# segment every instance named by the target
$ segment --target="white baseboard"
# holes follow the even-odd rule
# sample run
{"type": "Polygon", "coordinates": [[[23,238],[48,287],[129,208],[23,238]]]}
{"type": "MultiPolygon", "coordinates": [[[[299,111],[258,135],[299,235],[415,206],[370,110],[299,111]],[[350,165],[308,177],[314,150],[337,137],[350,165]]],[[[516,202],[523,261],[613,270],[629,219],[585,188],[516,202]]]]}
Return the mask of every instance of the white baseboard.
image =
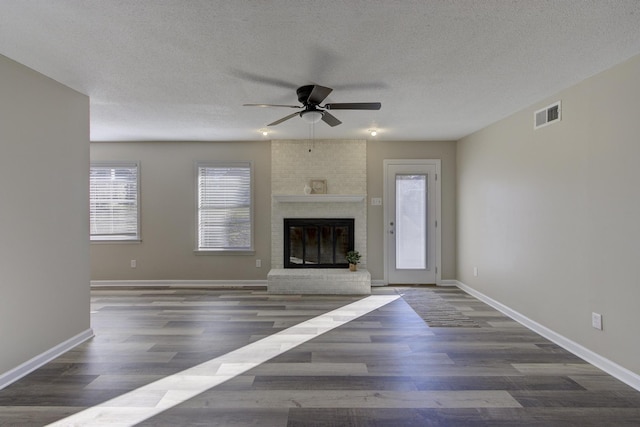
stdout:
{"type": "Polygon", "coordinates": [[[91,280],[91,287],[179,287],[213,287],[218,288],[222,287],[231,288],[259,286],[267,288],[267,280],[91,280]]]}
{"type": "Polygon", "coordinates": [[[458,286],[458,282],[459,281],[455,280],[444,279],[437,283],[437,286],[447,287],[448,286],[458,286]]]}
{"type": "Polygon", "coordinates": [[[3,374],[0,374],[0,389],[2,389],[32,372],[61,355],[94,336],[94,331],[90,328],[73,337],[55,346],[35,357],[3,374]]]}
{"type": "Polygon", "coordinates": [[[602,370],[630,386],[640,391],[640,375],[633,372],[604,357],[573,341],[538,323],[516,311],[468,286],[461,282],[455,281],[457,287],[489,305],[531,330],[539,334],[572,353],[602,370]]]}
{"type": "MultiPolygon", "coordinates": [[[[443,286],[441,287],[452,286],[457,286],[458,282],[457,280],[450,280],[444,279],[446,280],[440,280],[437,284],[437,286],[443,286]]],[[[388,284],[385,280],[379,279],[375,280],[371,280],[371,286],[375,287],[388,286],[388,284]]]]}

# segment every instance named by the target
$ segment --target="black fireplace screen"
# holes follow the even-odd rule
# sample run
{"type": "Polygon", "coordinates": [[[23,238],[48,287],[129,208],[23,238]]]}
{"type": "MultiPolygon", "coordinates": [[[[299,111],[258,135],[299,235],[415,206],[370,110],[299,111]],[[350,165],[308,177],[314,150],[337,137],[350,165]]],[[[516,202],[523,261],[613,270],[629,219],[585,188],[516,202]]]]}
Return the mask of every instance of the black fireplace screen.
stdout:
{"type": "Polygon", "coordinates": [[[346,252],[354,249],[354,219],[284,219],[284,268],[347,268],[346,252]]]}

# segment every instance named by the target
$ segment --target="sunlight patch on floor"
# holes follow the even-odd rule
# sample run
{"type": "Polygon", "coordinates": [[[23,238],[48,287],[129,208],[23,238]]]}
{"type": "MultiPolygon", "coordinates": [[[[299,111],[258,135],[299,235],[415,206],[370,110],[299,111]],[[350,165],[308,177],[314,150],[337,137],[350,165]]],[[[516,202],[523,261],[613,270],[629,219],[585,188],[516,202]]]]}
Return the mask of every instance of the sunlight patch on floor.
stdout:
{"type": "Polygon", "coordinates": [[[136,389],[96,406],[87,409],[51,424],[48,426],[78,426],[87,425],[98,426],[102,425],[127,427],[135,425],[248,371],[273,358],[333,329],[345,324],[398,299],[399,295],[379,295],[368,297],[301,323],[221,356],[136,389]]]}

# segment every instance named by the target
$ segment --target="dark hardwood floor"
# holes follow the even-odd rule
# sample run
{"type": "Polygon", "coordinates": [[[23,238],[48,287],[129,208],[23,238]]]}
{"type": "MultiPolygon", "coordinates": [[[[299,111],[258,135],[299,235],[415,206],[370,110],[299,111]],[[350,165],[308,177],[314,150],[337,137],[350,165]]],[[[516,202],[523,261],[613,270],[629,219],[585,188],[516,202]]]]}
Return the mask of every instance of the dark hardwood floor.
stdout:
{"type": "MultiPolygon", "coordinates": [[[[108,416],[99,407],[87,425],[132,425],[127,415],[146,408],[162,407],[137,424],[148,426],[600,426],[640,426],[640,393],[522,326],[456,288],[414,287],[374,288],[374,295],[400,297],[316,337],[313,323],[305,323],[301,329],[287,329],[364,298],[344,296],[272,296],[261,290],[163,289],[93,289],[92,294],[92,324],[96,337],[0,391],[0,426],[40,426],[59,421],[59,425],[84,425],[73,416],[112,399],[119,399],[117,411],[108,416]],[[225,372],[236,372],[214,387],[195,393],[189,384],[219,378],[225,372]],[[292,348],[281,337],[312,333],[313,337],[292,348]],[[282,346],[282,353],[266,361],[273,347],[282,346]],[[147,385],[173,381],[174,387],[147,385]]],[[[348,316],[347,309],[331,315],[334,320],[348,316]]]]}

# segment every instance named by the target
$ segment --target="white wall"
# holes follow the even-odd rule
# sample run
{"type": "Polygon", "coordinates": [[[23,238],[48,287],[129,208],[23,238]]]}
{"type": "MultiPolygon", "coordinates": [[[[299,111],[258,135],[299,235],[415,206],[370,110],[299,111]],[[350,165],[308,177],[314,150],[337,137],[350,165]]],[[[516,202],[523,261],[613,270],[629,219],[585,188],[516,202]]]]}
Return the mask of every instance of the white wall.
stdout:
{"type": "Polygon", "coordinates": [[[0,189],[0,377],[57,345],[90,330],[89,309],[88,196],[89,133],[89,99],[84,96],[5,57],[0,57],[0,189]]]}
{"type": "Polygon", "coordinates": [[[459,141],[457,149],[458,191],[458,280],[560,334],[640,375],[640,341],[636,330],[640,320],[640,274],[637,265],[640,252],[640,179],[638,175],[640,155],[640,55],[459,141]],[[533,131],[533,112],[557,100],[562,100],[562,120],[558,123],[533,131]],[[591,328],[591,312],[602,313],[604,321],[604,332],[591,328]],[[473,276],[473,267],[478,266],[478,277],[473,276]]]}

